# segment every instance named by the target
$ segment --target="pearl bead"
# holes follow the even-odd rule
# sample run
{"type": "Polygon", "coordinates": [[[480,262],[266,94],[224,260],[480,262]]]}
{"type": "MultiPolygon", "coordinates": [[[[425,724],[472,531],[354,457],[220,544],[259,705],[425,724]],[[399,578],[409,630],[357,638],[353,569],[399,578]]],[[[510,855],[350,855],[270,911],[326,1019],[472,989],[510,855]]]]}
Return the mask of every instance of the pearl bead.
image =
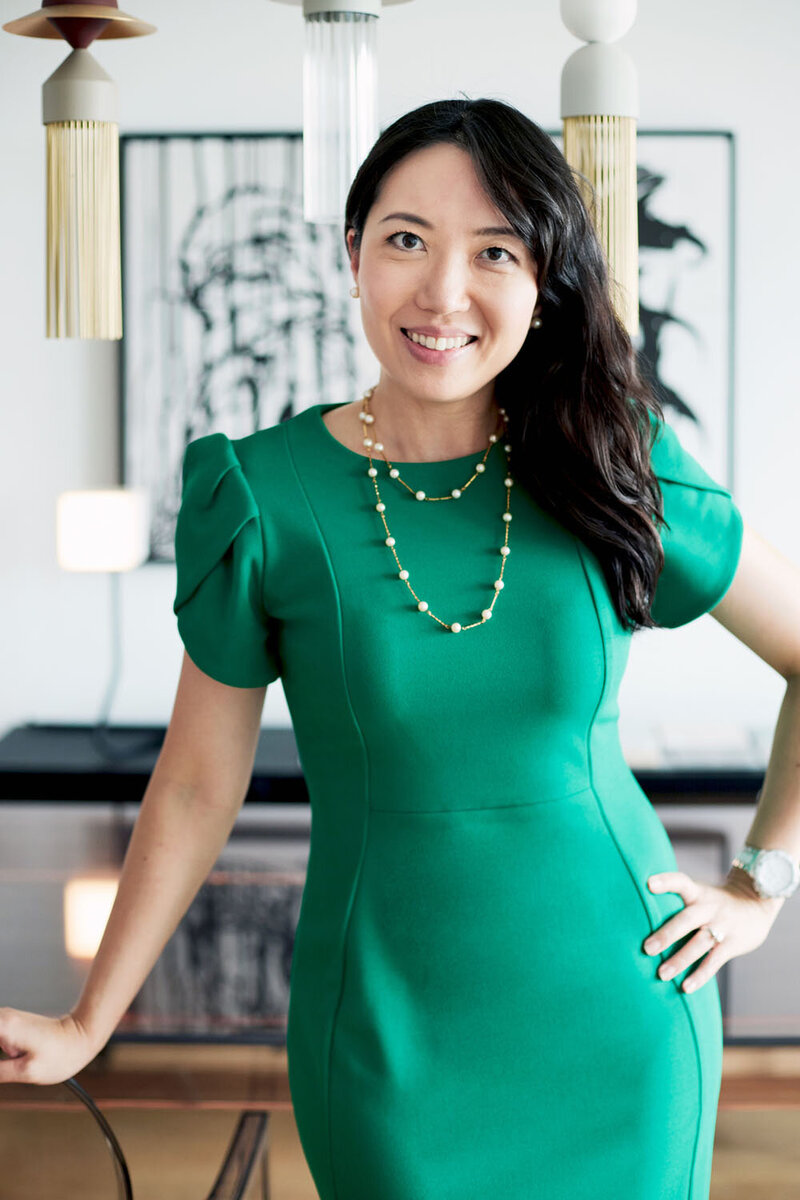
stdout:
{"type": "Polygon", "coordinates": [[[374,415],[372,414],[365,414],[364,420],[368,423],[373,423],[374,421],[374,415]]]}
{"type": "Polygon", "coordinates": [[[418,500],[423,500],[427,497],[425,497],[425,492],[421,490],[417,491],[415,495],[418,500]]]}
{"type": "Polygon", "coordinates": [[[371,438],[363,438],[363,446],[370,448],[373,446],[373,442],[371,438]]]}
{"type": "Polygon", "coordinates": [[[512,516],[509,512],[505,512],[502,519],[507,522],[509,522],[512,520],[512,516]]]}
{"type": "Polygon", "coordinates": [[[499,579],[495,581],[493,585],[495,590],[499,591],[503,589],[504,585],[504,580],[499,579]]]}
{"type": "Polygon", "coordinates": [[[407,580],[409,576],[409,572],[404,569],[399,572],[399,578],[403,580],[407,580]]]}
{"type": "Polygon", "coordinates": [[[493,434],[490,435],[489,440],[491,443],[495,443],[498,439],[497,435],[493,433],[493,434]]]}
{"type": "Polygon", "coordinates": [[[385,544],[390,547],[395,545],[395,538],[390,536],[385,539],[385,544]]]}
{"type": "Polygon", "coordinates": [[[382,513],[385,509],[385,504],[382,502],[380,502],[375,505],[376,510],[382,513]]]}
{"type": "Polygon", "coordinates": [[[428,610],[428,604],[424,600],[420,600],[417,606],[419,611],[424,612],[428,610]]]}
{"type": "Polygon", "coordinates": [[[506,410],[503,406],[498,406],[498,410],[500,414],[505,415],[506,415],[506,410]]]}
{"type": "Polygon", "coordinates": [[[505,487],[509,487],[513,486],[514,481],[510,476],[505,478],[504,483],[505,487]]]}
{"type": "Polygon", "coordinates": [[[378,451],[382,451],[384,447],[383,448],[383,443],[379,442],[375,442],[375,449],[378,451]]]}
{"type": "Polygon", "coordinates": [[[367,472],[368,476],[373,477],[377,476],[378,473],[376,468],[370,467],[367,472]]]}
{"type": "Polygon", "coordinates": [[[367,421],[368,414],[367,414],[363,411],[362,410],[359,414],[359,418],[363,421],[367,421]]]}
{"type": "Polygon", "coordinates": [[[450,495],[454,498],[459,498],[461,495],[461,490],[457,488],[453,488],[450,495]]]}
{"type": "Polygon", "coordinates": [[[483,472],[485,469],[485,464],[482,462],[478,462],[475,467],[476,472],[483,472]]]}
{"type": "Polygon", "coordinates": [[[399,475],[399,470],[396,468],[391,468],[389,473],[392,478],[397,478],[399,475]]]}
{"type": "Polygon", "coordinates": [[[482,610],[481,615],[484,620],[487,620],[491,618],[493,614],[491,609],[482,610]]]}
{"type": "Polygon", "coordinates": [[[511,444],[508,444],[508,443],[504,445],[504,450],[507,452],[511,452],[512,446],[511,448],[511,444]]]}
{"type": "Polygon", "coordinates": [[[511,552],[509,547],[504,545],[500,549],[501,555],[506,556],[511,552]]]}
{"type": "Polygon", "coordinates": [[[462,628],[460,623],[456,622],[453,622],[450,627],[452,632],[460,632],[462,628]]]}

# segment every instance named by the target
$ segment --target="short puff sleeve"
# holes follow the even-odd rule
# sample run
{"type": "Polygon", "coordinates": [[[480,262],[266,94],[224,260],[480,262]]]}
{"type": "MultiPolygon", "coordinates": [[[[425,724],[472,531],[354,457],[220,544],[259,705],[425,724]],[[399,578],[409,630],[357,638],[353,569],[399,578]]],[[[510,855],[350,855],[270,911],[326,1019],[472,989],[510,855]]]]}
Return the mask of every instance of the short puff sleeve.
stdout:
{"type": "Polygon", "coordinates": [[[659,421],[651,413],[651,422],[655,427],[655,439],[651,451],[651,464],[662,490],[664,516],[668,524],[659,528],[666,563],[658,579],[650,612],[657,625],[669,628],[681,626],[708,612],[720,602],[733,580],[740,556],[743,534],[743,519],[730,491],[717,483],[682,445],[675,431],[665,421],[659,421]]]}
{"type": "Polygon", "coordinates": [[[271,683],[281,674],[276,642],[277,623],[268,617],[263,606],[264,544],[259,510],[232,443],[225,433],[216,432],[191,441],[185,449],[182,470],[182,497],[175,530],[176,592],[173,606],[180,636],[191,659],[202,671],[230,686],[255,687],[271,683]]]}

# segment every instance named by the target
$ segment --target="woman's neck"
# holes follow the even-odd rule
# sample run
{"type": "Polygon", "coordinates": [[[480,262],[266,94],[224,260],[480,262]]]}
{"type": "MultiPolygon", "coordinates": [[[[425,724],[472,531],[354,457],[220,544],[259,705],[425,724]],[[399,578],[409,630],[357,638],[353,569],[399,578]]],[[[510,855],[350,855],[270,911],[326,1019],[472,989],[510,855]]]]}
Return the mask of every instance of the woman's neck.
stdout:
{"type": "MultiPolygon", "coordinates": [[[[484,452],[492,433],[502,433],[502,424],[494,399],[485,400],[475,397],[464,400],[419,402],[414,400],[394,399],[377,389],[365,407],[376,418],[370,425],[370,435],[383,444],[386,458],[409,462],[436,461],[484,452]]],[[[362,445],[361,400],[354,404],[358,438],[362,445]]]]}

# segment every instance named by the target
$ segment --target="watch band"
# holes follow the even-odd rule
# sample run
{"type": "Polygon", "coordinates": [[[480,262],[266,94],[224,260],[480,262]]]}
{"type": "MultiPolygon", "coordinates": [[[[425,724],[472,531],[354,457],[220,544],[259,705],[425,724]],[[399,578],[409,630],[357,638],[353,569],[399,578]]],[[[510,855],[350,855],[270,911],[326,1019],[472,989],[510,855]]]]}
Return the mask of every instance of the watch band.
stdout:
{"type": "Polygon", "coordinates": [[[732,865],[740,867],[750,873],[757,857],[761,849],[745,843],[738,851],[736,856],[733,860],[732,865]]]}

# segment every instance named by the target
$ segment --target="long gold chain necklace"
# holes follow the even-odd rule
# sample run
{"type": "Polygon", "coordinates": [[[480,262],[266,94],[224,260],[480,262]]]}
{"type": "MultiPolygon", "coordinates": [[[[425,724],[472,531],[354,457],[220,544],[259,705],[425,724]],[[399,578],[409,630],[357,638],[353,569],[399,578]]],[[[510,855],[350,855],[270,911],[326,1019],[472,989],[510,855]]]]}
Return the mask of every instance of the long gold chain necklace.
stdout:
{"type": "MultiPolygon", "coordinates": [[[[381,497],[378,484],[378,471],[373,462],[372,449],[379,451],[387,467],[389,477],[396,480],[420,501],[436,501],[458,499],[477,477],[485,471],[486,460],[494,443],[498,441],[500,434],[492,433],[489,438],[489,443],[481,461],[475,465],[475,472],[461,488],[453,488],[447,496],[427,496],[424,491],[411,488],[401,477],[399,471],[385,455],[383,443],[370,436],[370,426],[374,425],[374,414],[369,412],[369,401],[377,385],[373,385],[362,397],[360,416],[362,423],[363,441],[370,464],[367,473],[373,483],[377,499],[375,507],[381,518],[386,534],[385,543],[391,550],[397,564],[399,578],[404,582],[414,598],[417,610],[426,614],[446,629],[453,632],[459,632],[482,625],[491,618],[498,595],[505,585],[503,578],[507,556],[511,553],[508,544],[511,518],[510,495],[514,481],[510,473],[510,443],[505,442],[503,447],[506,455],[507,473],[504,483],[506,488],[506,508],[502,515],[505,528],[504,544],[499,549],[501,560],[499,576],[493,583],[494,592],[490,605],[481,611],[481,620],[464,625],[456,621],[449,623],[444,621],[430,610],[428,603],[417,594],[409,580],[409,571],[403,568],[395,548],[395,539],[391,534],[385,515],[385,504],[381,497]]],[[[500,406],[499,411],[503,425],[502,434],[506,438],[509,419],[505,409],[500,406]]]]}

